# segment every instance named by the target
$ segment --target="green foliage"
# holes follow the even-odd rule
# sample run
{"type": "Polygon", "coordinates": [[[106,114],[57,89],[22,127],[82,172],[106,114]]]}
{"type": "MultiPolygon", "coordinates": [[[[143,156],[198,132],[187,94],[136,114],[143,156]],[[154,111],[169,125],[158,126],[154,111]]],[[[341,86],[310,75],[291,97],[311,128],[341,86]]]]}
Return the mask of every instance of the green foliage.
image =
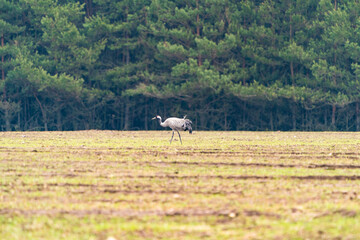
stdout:
{"type": "Polygon", "coordinates": [[[42,125],[52,130],[61,129],[108,128],[115,129],[149,129],[148,119],[154,114],[168,115],[186,114],[197,120],[199,129],[279,129],[283,130],[294,129],[305,130],[328,129],[360,130],[359,95],[360,61],[360,21],[358,15],[360,8],[358,1],[303,0],[289,1],[232,1],[202,0],[180,1],[170,0],[142,1],[132,0],[120,1],[98,0],[89,1],[31,0],[0,0],[1,76],[2,101],[6,110],[7,102],[13,104],[17,117],[6,117],[6,111],[0,120],[0,128],[6,125],[6,129],[38,129],[42,125]]]}

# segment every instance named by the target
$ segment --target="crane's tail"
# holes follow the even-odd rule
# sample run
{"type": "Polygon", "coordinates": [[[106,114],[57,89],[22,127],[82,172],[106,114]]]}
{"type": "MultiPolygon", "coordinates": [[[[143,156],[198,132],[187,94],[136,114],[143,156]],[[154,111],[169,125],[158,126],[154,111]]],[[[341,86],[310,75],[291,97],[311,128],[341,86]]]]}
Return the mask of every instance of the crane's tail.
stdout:
{"type": "Polygon", "coordinates": [[[187,118],[183,126],[184,131],[187,131],[188,130],[191,135],[192,133],[192,122],[189,120],[187,118]]]}

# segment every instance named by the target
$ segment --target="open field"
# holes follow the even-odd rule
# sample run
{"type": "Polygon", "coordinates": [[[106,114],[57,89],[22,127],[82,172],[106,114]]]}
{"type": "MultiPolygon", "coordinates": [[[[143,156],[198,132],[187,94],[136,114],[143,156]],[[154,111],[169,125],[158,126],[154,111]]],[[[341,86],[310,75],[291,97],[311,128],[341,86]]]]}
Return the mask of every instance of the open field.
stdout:
{"type": "Polygon", "coordinates": [[[0,239],[94,239],[105,240],[110,238],[121,239],[359,239],[360,233],[360,133],[250,132],[195,132],[191,135],[182,133],[183,146],[178,140],[169,145],[170,131],[133,132],[103,131],[81,131],[77,132],[18,132],[0,133],[0,239]]]}

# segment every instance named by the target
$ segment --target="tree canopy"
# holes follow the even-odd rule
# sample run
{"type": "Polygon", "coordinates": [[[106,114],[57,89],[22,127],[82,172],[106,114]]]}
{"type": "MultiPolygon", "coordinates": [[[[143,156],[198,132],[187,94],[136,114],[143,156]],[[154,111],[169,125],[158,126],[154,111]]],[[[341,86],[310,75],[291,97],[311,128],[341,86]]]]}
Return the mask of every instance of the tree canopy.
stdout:
{"type": "Polygon", "coordinates": [[[159,128],[150,119],[157,114],[165,117],[186,115],[192,119],[197,130],[331,130],[360,131],[360,3],[356,0],[287,0],[283,1],[263,0],[249,1],[219,0],[125,0],[121,1],[95,0],[78,1],[74,0],[0,0],[0,53],[1,59],[0,130],[74,130],[89,129],[146,130],[159,128]]]}

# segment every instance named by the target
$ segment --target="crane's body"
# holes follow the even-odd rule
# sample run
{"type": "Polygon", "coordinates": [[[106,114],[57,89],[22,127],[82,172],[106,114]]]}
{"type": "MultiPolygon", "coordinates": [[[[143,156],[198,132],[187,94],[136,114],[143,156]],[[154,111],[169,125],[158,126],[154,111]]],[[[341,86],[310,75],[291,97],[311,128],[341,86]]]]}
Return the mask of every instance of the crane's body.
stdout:
{"type": "Polygon", "coordinates": [[[161,127],[168,127],[172,129],[172,136],[170,142],[171,144],[174,134],[174,132],[177,131],[181,144],[182,144],[181,136],[180,135],[179,130],[188,131],[189,131],[190,135],[192,132],[192,122],[188,119],[186,119],[186,115],[183,119],[174,117],[168,118],[163,122],[162,123],[162,119],[159,115],[153,118],[153,120],[158,119],[161,127]]]}

